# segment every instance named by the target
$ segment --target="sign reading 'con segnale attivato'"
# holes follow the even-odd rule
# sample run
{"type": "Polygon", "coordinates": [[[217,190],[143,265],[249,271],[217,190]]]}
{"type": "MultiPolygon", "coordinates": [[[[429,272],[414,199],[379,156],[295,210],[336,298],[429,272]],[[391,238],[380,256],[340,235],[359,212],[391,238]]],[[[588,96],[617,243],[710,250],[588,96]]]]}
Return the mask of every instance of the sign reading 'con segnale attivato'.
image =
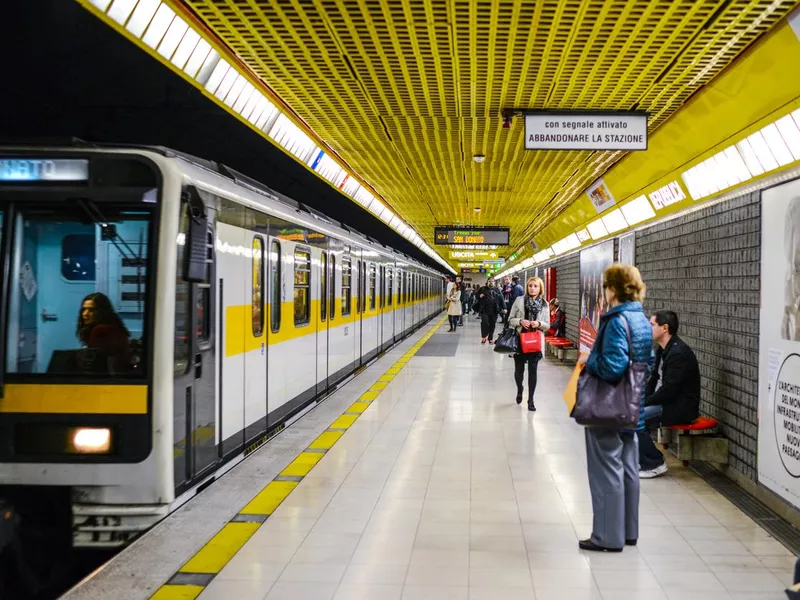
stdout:
{"type": "Polygon", "coordinates": [[[646,150],[648,141],[647,134],[647,113],[578,113],[538,112],[525,114],[525,148],[529,150],[646,150]]]}

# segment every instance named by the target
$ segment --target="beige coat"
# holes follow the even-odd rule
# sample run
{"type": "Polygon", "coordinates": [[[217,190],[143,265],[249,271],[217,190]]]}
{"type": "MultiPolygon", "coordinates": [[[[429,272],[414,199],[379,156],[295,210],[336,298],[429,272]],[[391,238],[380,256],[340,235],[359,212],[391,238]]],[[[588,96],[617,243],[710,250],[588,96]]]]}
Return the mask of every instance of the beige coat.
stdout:
{"type": "Polygon", "coordinates": [[[451,302],[447,310],[447,314],[450,316],[462,316],[461,293],[459,290],[454,289],[448,294],[447,299],[451,302]]]}
{"type": "MultiPolygon", "coordinates": [[[[525,296],[517,297],[509,314],[509,325],[515,328],[518,334],[522,331],[521,320],[525,319],[524,301],[525,296]]],[[[541,312],[537,319],[540,323],[538,330],[545,332],[550,328],[549,315],[549,305],[544,301],[541,312]]]]}

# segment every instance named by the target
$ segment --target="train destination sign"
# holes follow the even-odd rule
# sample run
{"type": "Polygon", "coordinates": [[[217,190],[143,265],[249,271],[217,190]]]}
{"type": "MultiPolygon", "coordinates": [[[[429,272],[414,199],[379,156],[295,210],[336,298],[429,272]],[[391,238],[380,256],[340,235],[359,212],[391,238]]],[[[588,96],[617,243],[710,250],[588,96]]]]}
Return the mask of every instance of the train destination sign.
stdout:
{"type": "Polygon", "coordinates": [[[0,182],[69,181],[87,181],[89,174],[88,160],[82,159],[43,159],[21,158],[0,158],[0,182]]]}
{"type": "Polygon", "coordinates": [[[647,115],[643,113],[613,113],[609,114],[541,112],[525,114],[525,149],[530,150],[646,150],[648,142],[647,131],[647,115]]]}
{"type": "Polygon", "coordinates": [[[471,228],[443,227],[435,227],[435,245],[471,245],[476,246],[499,245],[509,245],[509,228],[483,228],[479,229],[471,228]]]}

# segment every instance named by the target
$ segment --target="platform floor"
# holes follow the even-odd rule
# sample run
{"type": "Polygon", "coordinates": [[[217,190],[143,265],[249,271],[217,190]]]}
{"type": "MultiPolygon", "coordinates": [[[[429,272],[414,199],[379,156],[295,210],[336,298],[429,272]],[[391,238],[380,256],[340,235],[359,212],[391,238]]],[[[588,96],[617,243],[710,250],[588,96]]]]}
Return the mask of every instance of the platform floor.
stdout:
{"type": "MultiPolygon", "coordinates": [[[[445,324],[431,337],[199,595],[202,600],[649,600],[779,600],[791,579],[794,557],[778,542],[693,473],[673,464],[666,477],[642,482],[640,543],[618,555],[579,552],[576,541],[589,536],[592,518],[582,429],[568,418],[561,396],[571,370],[549,358],[540,364],[535,414],[514,403],[513,361],[480,344],[478,323],[472,316],[457,333],[447,334],[445,324]]],[[[367,384],[358,380],[338,393],[356,400],[367,384]]],[[[137,566],[125,565],[126,552],[115,563],[133,583],[137,566]]],[[[190,532],[199,514],[174,526],[190,532]]],[[[424,330],[403,345],[405,349],[429,331],[424,330]]],[[[113,593],[113,580],[96,589],[113,593]]],[[[370,377],[377,381],[380,369],[372,367],[370,377]]],[[[207,490],[224,485],[234,472],[207,490]]],[[[385,371],[391,360],[377,363],[385,371]]],[[[271,443],[257,453],[269,453],[271,443]]]]}

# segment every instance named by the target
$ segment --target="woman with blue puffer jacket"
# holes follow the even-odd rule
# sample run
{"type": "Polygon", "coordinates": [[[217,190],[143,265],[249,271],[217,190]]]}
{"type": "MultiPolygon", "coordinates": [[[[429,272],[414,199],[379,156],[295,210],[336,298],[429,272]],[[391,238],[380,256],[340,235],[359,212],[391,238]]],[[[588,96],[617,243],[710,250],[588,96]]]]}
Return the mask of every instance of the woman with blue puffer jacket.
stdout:
{"type": "MultiPolygon", "coordinates": [[[[625,545],[636,545],[638,538],[639,486],[638,439],[634,430],[599,427],[585,427],[588,472],[593,508],[593,530],[590,538],[579,542],[580,549],[594,551],[620,552],[625,545]]],[[[652,328],[642,306],[646,288],[636,267],[615,263],[604,271],[603,288],[610,309],[601,317],[595,344],[588,358],[581,358],[588,373],[610,383],[620,383],[626,372],[630,362],[643,362],[652,365],[652,328]]],[[[643,394],[639,419],[640,426],[644,417],[644,398],[643,394]]]]}

